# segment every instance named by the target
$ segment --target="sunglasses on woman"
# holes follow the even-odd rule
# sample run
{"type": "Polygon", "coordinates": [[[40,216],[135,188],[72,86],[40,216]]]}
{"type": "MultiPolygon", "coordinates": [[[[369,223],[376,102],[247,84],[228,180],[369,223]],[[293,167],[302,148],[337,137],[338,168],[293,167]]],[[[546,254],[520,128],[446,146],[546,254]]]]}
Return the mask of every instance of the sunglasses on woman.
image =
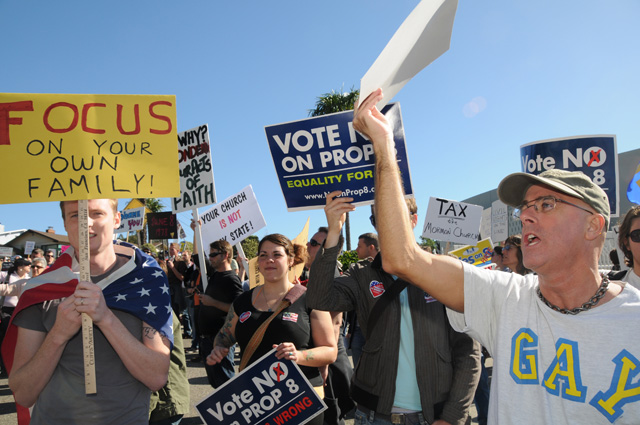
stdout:
{"type": "Polygon", "coordinates": [[[629,237],[631,240],[632,241],[636,243],[640,243],[640,229],[637,229],[629,233],[629,237]]]}

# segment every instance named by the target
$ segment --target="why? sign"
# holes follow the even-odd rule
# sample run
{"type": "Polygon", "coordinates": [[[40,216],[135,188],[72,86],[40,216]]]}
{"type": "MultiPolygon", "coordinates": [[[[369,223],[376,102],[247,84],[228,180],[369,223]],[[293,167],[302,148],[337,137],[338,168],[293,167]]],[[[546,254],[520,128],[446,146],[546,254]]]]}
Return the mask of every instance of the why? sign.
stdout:
{"type": "Polygon", "coordinates": [[[215,189],[210,148],[208,126],[205,124],[178,134],[178,151],[180,174],[180,182],[181,196],[171,199],[172,212],[176,213],[210,205],[216,203],[215,189]]]}

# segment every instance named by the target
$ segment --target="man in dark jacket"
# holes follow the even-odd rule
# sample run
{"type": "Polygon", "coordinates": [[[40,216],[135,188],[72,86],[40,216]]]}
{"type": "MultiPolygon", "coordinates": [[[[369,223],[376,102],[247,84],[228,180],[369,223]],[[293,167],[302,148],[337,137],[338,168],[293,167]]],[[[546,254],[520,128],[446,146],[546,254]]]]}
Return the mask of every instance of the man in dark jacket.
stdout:
{"type": "MultiPolygon", "coordinates": [[[[341,247],[338,243],[340,232],[345,219],[345,213],[355,208],[347,202],[352,198],[338,198],[340,191],[328,195],[325,209],[329,230],[323,251],[312,265],[307,295],[309,307],[323,310],[356,310],[366,341],[352,381],[351,393],[357,404],[356,418],[366,423],[384,424],[393,423],[465,424],[468,420],[468,409],[472,401],[479,376],[479,345],[466,335],[454,331],[449,324],[444,306],[428,294],[382,270],[380,254],[373,262],[358,262],[340,277],[334,278],[333,269],[341,247]]],[[[417,206],[412,198],[408,203],[409,213],[414,227],[417,222],[417,206]]]]}

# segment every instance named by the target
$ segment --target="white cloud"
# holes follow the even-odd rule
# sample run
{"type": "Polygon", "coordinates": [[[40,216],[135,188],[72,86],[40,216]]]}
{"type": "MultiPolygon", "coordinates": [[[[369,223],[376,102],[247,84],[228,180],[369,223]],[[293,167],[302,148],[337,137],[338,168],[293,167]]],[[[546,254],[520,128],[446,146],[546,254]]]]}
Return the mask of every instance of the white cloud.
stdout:
{"type": "Polygon", "coordinates": [[[472,118],[481,112],[485,109],[487,105],[487,100],[483,97],[479,96],[474,98],[466,104],[464,106],[462,111],[464,116],[468,118],[472,118]]]}

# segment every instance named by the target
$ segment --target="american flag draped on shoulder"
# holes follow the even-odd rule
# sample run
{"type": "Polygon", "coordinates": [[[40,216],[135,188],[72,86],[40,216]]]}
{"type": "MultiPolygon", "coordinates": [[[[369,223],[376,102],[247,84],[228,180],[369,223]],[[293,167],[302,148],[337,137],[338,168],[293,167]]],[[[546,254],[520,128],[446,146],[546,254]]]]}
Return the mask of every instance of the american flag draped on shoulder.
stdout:
{"type": "MultiPolygon", "coordinates": [[[[136,254],[126,264],[98,284],[101,286],[106,303],[109,308],[128,312],[153,327],[168,338],[173,346],[173,337],[170,294],[166,275],[154,258],[127,243],[118,241],[113,243],[129,248],[136,254]]],[[[78,267],[73,248],[69,248],[55,263],[39,276],[29,280],[24,288],[12,318],[24,308],[47,301],[67,297],[73,293],[78,283],[79,272],[73,272],[73,267],[78,267]]],[[[2,348],[3,359],[8,370],[12,367],[17,336],[17,327],[10,323],[2,348]]]]}

